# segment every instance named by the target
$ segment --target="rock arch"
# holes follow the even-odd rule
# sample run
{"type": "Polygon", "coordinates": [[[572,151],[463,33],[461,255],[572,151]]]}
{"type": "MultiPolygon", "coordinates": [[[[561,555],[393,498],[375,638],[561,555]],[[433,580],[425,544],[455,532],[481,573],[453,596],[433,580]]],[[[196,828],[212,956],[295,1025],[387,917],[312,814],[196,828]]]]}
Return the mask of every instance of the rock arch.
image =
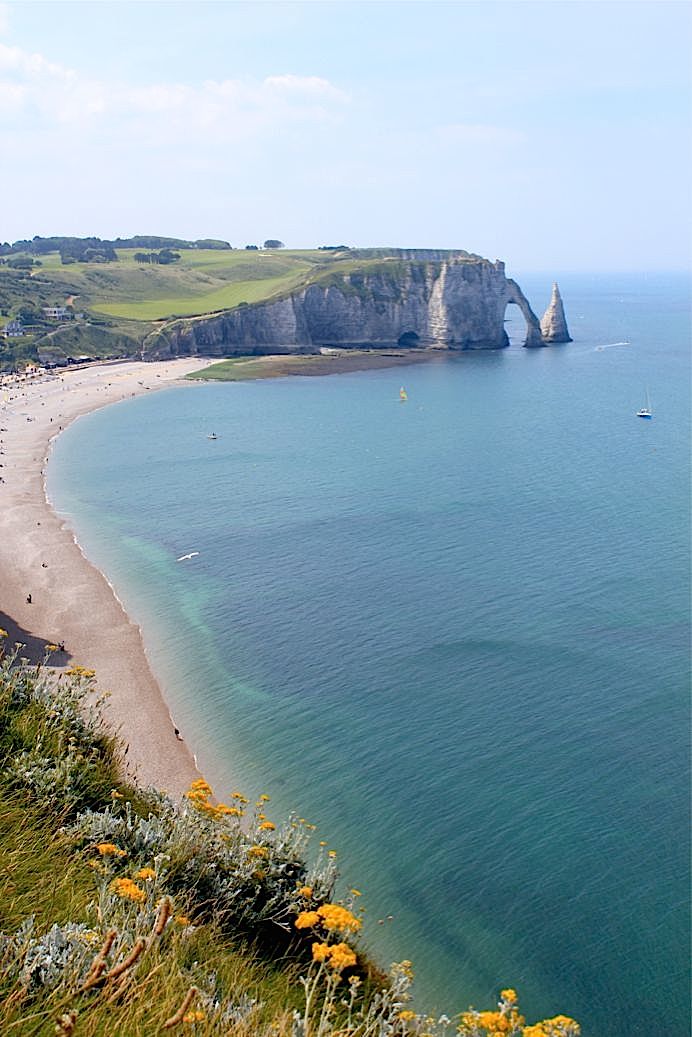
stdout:
{"type": "Polygon", "coordinates": [[[524,347],[537,347],[545,345],[542,335],[539,321],[530,306],[526,298],[516,282],[508,278],[506,282],[507,289],[505,295],[503,310],[503,319],[507,304],[517,304],[526,322],[527,332],[524,347]]]}

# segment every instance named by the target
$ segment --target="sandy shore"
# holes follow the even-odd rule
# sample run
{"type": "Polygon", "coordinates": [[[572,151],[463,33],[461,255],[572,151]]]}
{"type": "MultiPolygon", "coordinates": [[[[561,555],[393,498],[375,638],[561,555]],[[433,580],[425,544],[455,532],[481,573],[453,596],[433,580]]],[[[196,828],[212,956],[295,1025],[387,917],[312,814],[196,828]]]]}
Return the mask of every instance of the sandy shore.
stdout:
{"type": "Polygon", "coordinates": [[[33,659],[43,658],[45,643],[65,644],[65,652],[53,656],[54,665],[65,668],[79,664],[96,670],[99,690],[111,691],[105,708],[108,722],[128,747],[125,759],[130,776],[142,784],[153,784],[178,797],[199,774],[192,754],[185,742],[176,737],[174,724],[146,658],[139,627],[131,623],[104,576],[84,558],[70,530],[50,507],[45,497],[44,474],[51,439],[80,415],[114,402],[173,384],[176,379],[207,364],[198,357],[155,363],[124,362],[63,371],[17,385],[0,387],[0,590],[0,625],[9,631],[10,643],[19,640],[27,646],[23,653],[33,659]]]}

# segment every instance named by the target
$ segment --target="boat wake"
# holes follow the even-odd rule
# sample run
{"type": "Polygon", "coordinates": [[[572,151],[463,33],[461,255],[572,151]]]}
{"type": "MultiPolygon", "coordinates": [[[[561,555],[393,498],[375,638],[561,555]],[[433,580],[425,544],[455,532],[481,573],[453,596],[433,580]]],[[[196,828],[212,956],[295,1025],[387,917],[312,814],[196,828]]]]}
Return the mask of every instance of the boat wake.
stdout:
{"type": "Polygon", "coordinates": [[[617,342],[608,344],[600,345],[595,348],[595,351],[602,351],[606,349],[625,346],[629,346],[631,342],[627,341],[617,342]]]}

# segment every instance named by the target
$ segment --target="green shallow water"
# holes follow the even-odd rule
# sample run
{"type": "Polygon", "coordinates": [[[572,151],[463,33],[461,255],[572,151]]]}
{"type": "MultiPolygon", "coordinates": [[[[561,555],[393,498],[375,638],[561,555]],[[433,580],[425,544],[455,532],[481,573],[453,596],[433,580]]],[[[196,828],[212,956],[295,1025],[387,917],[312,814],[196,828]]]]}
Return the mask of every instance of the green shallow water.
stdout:
{"type": "MultiPolygon", "coordinates": [[[[563,1012],[581,1020],[585,1037],[659,1034],[663,1017],[670,1037],[687,1034],[689,515],[689,295],[682,278],[561,278],[573,345],[442,358],[426,365],[326,378],[183,387],[136,399],[81,419],[58,440],[49,468],[49,491],[144,632],[149,654],[176,719],[216,787],[271,793],[274,821],[295,808],[336,848],[347,882],[363,890],[369,920],[364,939],[383,960],[414,959],[419,1003],[449,1012],[493,1002],[500,987],[512,984],[531,1018],[563,1012]],[[648,385],[655,413],[651,423],[634,418],[648,385]],[[175,558],[194,549],[201,554],[185,564],[175,558]],[[410,399],[397,400],[402,381],[410,399]]],[[[551,284],[523,277],[522,286],[539,310],[551,284]]]]}

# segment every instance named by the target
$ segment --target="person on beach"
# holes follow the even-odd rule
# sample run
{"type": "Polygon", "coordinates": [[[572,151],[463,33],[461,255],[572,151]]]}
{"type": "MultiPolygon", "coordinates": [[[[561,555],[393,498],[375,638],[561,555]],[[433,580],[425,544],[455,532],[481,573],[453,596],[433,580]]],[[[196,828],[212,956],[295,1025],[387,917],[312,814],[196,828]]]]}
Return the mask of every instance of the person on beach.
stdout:
{"type": "Polygon", "coordinates": [[[29,593],[26,598],[26,602],[29,604],[33,603],[32,602],[32,597],[31,593],[29,593]]]}

